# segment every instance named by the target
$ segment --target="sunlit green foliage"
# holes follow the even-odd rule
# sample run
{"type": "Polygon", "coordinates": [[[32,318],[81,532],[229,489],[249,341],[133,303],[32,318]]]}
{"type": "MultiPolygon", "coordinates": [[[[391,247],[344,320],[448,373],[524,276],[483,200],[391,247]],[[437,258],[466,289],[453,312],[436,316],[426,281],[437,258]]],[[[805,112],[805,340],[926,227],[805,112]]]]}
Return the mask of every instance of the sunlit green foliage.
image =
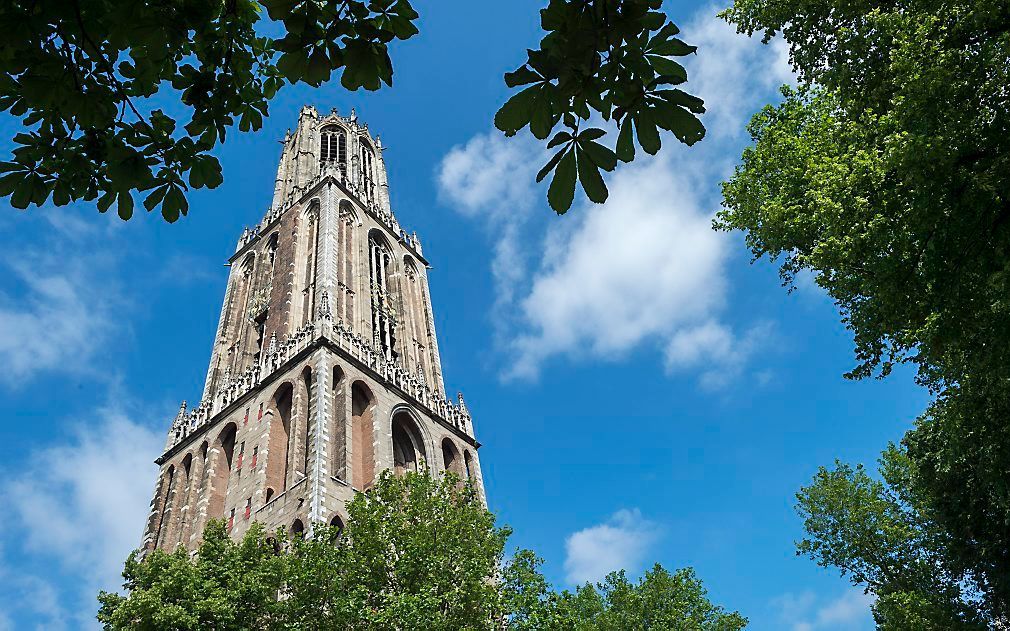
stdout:
{"type": "Polygon", "coordinates": [[[554,593],[538,569],[540,562],[530,551],[520,550],[507,562],[502,558],[509,529],[497,527],[474,490],[451,475],[438,480],[426,475],[393,476],[387,471],[372,489],[350,501],[345,531],[316,524],[309,538],[290,537],[282,531],[270,536],[255,523],[238,543],[231,539],[222,522],[212,522],[194,559],[181,550],[171,555],[156,550],[140,561],[133,554],[124,571],[126,595],[101,593],[99,619],[108,630],[311,630],[315,629],[554,630],[682,629],[731,631],[745,627],[746,619],[713,605],[690,568],[671,575],[658,565],[635,584],[622,573],[612,573],[601,586],[581,586],[576,593],[554,593]]]}
{"type": "MultiPolygon", "coordinates": [[[[855,531],[818,528],[809,533],[830,548],[864,559],[874,557],[895,576],[886,582],[860,581],[878,594],[876,609],[884,628],[948,628],[954,611],[966,624],[1004,622],[1010,614],[1010,337],[1010,93],[1010,4],[996,0],[871,2],[737,0],[724,15],[742,31],[784,36],[802,80],[799,89],[785,90],[783,101],[760,112],[750,123],[753,145],[744,152],[742,164],[724,187],[725,207],[716,224],[719,228],[742,230],[754,256],[778,259],[786,283],[806,269],[835,301],[854,336],[857,364],[850,377],[885,376],[900,362],[915,365],[918,380],[938,397],[889,458],[907,459],[906,475],[876,487],[843,466],[830,477],[821,474],[806,496],[837,494],[839,502],[805,505],[808,515],[859,522],[860,512],[894,508],[886,493],[896,494],[915,511],[908,514],[915,531],[930,537],[856,536],[855,531]],[[936,586],[924,583],[915,563],[892,563],[891,554],[906,558],[905,546],[936,569],[936,586]]],[[[800,548],[822,562],[843,567],[842,556],[821,554],[809,546],[800,548]]]]}

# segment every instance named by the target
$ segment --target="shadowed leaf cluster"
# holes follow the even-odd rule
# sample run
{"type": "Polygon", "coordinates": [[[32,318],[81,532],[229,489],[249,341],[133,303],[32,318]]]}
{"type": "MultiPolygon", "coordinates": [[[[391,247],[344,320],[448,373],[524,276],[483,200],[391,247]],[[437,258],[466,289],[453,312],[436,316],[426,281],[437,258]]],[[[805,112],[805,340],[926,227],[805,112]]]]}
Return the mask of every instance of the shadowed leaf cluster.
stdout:
{"type": "Polygon", "coordinates": [[[662,0],[553,0],[540,12],[542,27],[547,33],[537,50],[528,50],[526,63],[504,76],[508,87],[521,88],[496,113],[494,125],[510,137],[526,126],[538,140],[548,140],[547,149],[558,149],[537,175],[538,183],[553,171],[548,193],[549,205],[561,215],[572,206],[577,180],[590,200],[602,204],[609,194],[600,171],[613,171],[619,163],[634,160],[636,143],[650,155],[661,149],[660,129],[671,131],[678,140],[690,146],[702,139],[706,131],[697,116],[705,111],[702,100],[675,87],[687,81],[686,69],[675,59],[694,53],[696,49],[678,38],[679,29],[661,10],[662,0]],[[607,131],[590,125],[594,116],[617,126],[616,151],[599,142],[607,131]]]}
{"type": "Polygon", "coordinates": [[[393,72],[387,46],[415,35],[417,14],[407,0],[262,0],[174,0],[152,3],[135,0],[57,0],[50,2],[8,2],[0,6],[0,110],[22,119],[27,131],[17,134],[12,159],[0,164],[0,192],[19,210],[51,201],[59,207],[78,200],[95,201],[101,213],[113,207],[125,221],[134,214],[137,193],[147,211],[158,210],[171,223],[189,211],[185,193],[192,188],[214,188],[222,182],[221,165],[210,153],[236,124],[241,132],[260,129],[270,101],[284,85],[303,82],[318,87],[338,70],[342,85],[350,90],[391,85],[393,72]],[[179,99],[178,115],[148,108],[147,99],[169,92],[179,99]],[[265,15],[284,30],[282,38],[272,38],[260,34],[265,15]]]}

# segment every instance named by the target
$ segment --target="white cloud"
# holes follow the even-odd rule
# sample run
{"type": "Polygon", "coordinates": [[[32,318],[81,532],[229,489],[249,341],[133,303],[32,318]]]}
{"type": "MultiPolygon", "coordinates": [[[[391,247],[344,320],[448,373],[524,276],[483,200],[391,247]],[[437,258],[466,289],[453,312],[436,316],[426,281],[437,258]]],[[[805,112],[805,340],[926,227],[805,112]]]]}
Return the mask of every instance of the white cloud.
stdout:
{"type": "Polygon", "coordinates": [[[687,90],[705,100],[706,112],[703,118],[707,129],[706,142],[731,138],[739,134],[754,111],[781,85],[795,81],[788,59],[788,45],[779,37],[766,45],[760,44],[760,37],[749,37],[735,32],[735,27],[716,17],[720,9],[715,5],[710,5],[697,11],[690,21],[684,25],[681,37],[698,48],[697,54],[685,58],[684,62],[688,72],[687,90]]]}
{"type": "Polygon", "coordinates": [[[99,268],[104,269],[106,263],[104,254],[80,256],[62,241],[58,240],[48,253],[19,252],[0,262],[7,270],[8,291],[0,294],[0,361],[6,368],[0,375],[0,382],[9,387],[16,386],[40,374],[53,371],[72,372],[87,369],[94,354],[108,338],[112,330],[111,321],[112,306],[118,299],[111,283],[98,281],[99,268]]]}
{"type": "Polygon", "coordinates": [[[729,242],[711,229],[711,218],[693,193],[689,176],[676,173],[671,167],[671,159],[664,156],[622,169],[610,182],[610,197],[604,205],[584,204],[573,211],[578,218],[573,226],[558,227],[550,237],[555,242],[532,281],[529,292],[520,303],[524,326],[513,342],[515,361],[511,374],[524,377],[534,377],[545,359],[558,354],[583,355],[611,359],[621,355],[651,336],[666,339],[685,326],[692,327],[709,320],[725,303],[726,281],[723,270],[729,242]]]}
{"type": "Polygon", "coordinates": [[[25,293],[19,301],[7,299],[0,302],[0,360],[6,368],[1,377],[9,385],[15,385],[41,372],[80,367],[91,355],[99,342],[107,332],[106,320],[93,307],[82,293],[82,289],[72,275],[41,272],[26,264],[14,266],[12,270],[25,284],[25,293]]]}
{"type": "Polygon", "coordinates": [[[633,573],[640,568],[645,555],[660,536],[659,528],[655,523],[643,518],[639,509],[617,511],[607,522],[575,532],[566,539],[566,556],[564,567],[568,582],[574,584],[601,581],[609,572],[623,569],[633,573]]]}
{"type": "Polygon", "coordinates": [[[693,148],[687,150],[668,135],[657,158],[642,154],[607,178],[610,196],[606,204],[598,205],[582,200],[564,218],[554,218],[544,202],[546,186],[535,185],[533,174],[546,159],[543,148],[526,134],[508,140],[496,131],[478,135],[447,153],[437,174],[441,197],[465,216],[483,222],[496,243],[492,270],[498,294],[492,313],[501,345],[510,355],[504,377],[536,378],[545,363],[553,358],[617,360],[643,345],[661,349],[668,373],[695,371],[703,388],[720,388],[739,376],[768,328],[762,323],[741,334],[724,321],[730,292],[726,269],[733,238],[711,230],[711,221],[719,203],[718,184],[730,171],[741,150],[743,125],[752,111],[774,96],[772,88],[790,78],[781,43],[763,47],[758,40],[735,34],[733,28],[715,17],[715,7],[700,10],[684,29],[685,39],[699,46],[699,54],[688,59],[689,89],[705,97],[710,111],[704,118],[710,136],[693,148]]]}
{"type": "Polygon", "coordinates": [[[66,610],[75,620],[75,628],[89,620],[92,627],[97,606],[96,596],[100,589],[113,590],[120,588],[122,565],[129,552],[139,546],[157,471],[153,461],[163,446],[163,434],[129,419],[121,410],[105,409],[97,411],[88,421],[75,427],[71,439],[36,451],[27,456],[28,468],[19,472],[5,471],[6,486],[1,497],[10,514],[3,531],[5,547],[19,556],[18,570],[0,568],[0,577],[17,574],[19,582],[7,582],[6,589],[13,592],[21,608],[61,621],[66,610]],[[27,573],[24,568],[45,568],[38,577],[27,573]]]}
{"type": "Polygon", "coordinates": [[[836,598],[827,600],[820,598],[811,591],[805,591],[799,594],[787,593],[775,599],[773,603],[779,611],[780,620],[794,631],[829,631],[846,629],[873,628],[870,610],[874,597],[852,588],[836,598]]]}

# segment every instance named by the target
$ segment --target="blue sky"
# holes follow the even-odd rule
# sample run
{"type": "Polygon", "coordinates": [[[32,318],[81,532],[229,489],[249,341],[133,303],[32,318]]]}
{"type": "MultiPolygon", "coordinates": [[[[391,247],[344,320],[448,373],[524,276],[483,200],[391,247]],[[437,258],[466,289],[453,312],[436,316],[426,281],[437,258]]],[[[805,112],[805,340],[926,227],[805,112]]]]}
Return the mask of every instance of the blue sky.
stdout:
{"type": "MultiPolygon", "coordinates": [[[[259,221],[269,203],[281,138],[304,103],[358,113],[384,141],[394,211],[402,224],[418,232],[432,266],[429,276],[447,387],[464,392],[482,442],[481,459],[491,508],[516,531],[510,544],[536,549],[551,580],[562,588],[622,566],[635,575],[656,560],[671,568],[693,565],[716,601],[751,618],[752,629],[872,629],[866,598],[837,575],[793,554],[802,527],[793,509],[795,491],[834,458],[871,464],[887,441],[898,440],[928,400],[904,370],[883,381],[848,382],[841,375],[852,366],[851,341],[832,303],[806,278],[788,295],[769,262],[751,264],[740,235],[715,234],[708,225],[719,204],[718,187],[745,146],[744,122],[790,78],[783,49],[738,36],[715,19],[716,6],[679,3],[673,16],[700,54],[690,62],[690,87],[707,100],[709,137],[692,150],[666,139],[661,156],[622,167],[610,178],[611,200],[602,207],[578,201],[566,217],[554,217],[533,178],[542,150],[522,136],[507,141],[491,127],[492,114],[508,95],[501,79],[538,39],[537,2],[419,2],[421,35],[394,51],[395,86],[375,94],[348,94],[337,85],[282,91],[260,133],[233,135],[219,153],[226,181],[219,189],[192,194],[190,216],[170,227],[155,217],[138,217],[127,224],[88,207],[0,212],[0,403],[5,422],[0,449],[4,517],[0,522],[0,594],[9,605],[0,615],[0,628],[88,628],[98,587],[115,588],[121,562],[140,539],[164,434],[180,400],[199,397],[224,288],[227,260],[243,227],[259,221]]],[[[11,138],[19,123],[2,118],[0,138],[11,138]]]]}

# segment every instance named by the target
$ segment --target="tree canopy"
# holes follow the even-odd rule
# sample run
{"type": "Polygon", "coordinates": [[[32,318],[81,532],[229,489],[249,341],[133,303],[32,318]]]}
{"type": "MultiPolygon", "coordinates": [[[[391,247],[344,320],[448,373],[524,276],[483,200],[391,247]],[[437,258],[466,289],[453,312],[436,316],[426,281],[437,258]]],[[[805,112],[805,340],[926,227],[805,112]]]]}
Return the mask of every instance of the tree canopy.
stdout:
{"type": "MultiPolygon", "coordinates": [[[[286,85],[302,83],[318,87],[337,71],[343,88],[375,90],[393,83],[391,52],[397,42],[416,35],[418,14],[408,0],[240,0],[145,2],[134,0],[58,0],[3,3],[0,13],[0,110],[21,118],[26,130],[15,135],[12,159],[0,163],[0,194],[21,210],[51,202],[59,207],[79,200],[94,201],[102,213],[114,206],[122,219],[132,218],[139,196],[146,211],[158,210],[169,223],[188,213],[187,191],[222,184],[223,173],[213,151],[236,125],[241,132],[260,129],[271,99],[286,85]],[[150,100],[157,95],[174,107],[154,110],[150,100]]],[[[662,0],[552,0],[540,16],[547,35],[521,68],[505,76],[508,86],[530,85],[504,104],[495,122],[510,135],[528,124],[536,137],[545,140],[560,120],[568,130],[555,135],[549,146],[564,145],[538,178],[555,169],[548,200],[559,213],[571,207],[577,176],[592,201],[603,201],[607,194],[600,172],[633,159],[632,120],[643,149],[652,154],[661,148],[657,127],[672,130],[689,145],[705,133],[695,114],[704,111],[700,100],[667,86],[686,82],[686,72],[673,58],[695,50],[675,37],[679,29],[660,11],[662,0]],[[622,123],[617,153],[597,142],[605,131],[580,125],[590,118],[590,110],[622,123]]]]}
{"type": "Polygon", "coordinates": [[[356,496],[347,506],[348,522],[343,531],[317,523],[308,537],[269,532],[254,522],[239,542],[231,539],[223,521],[210,522],[194,559],[183,548],[171,554],[156,550],[141,558],[134,552],[124,568],[126,594],[101,593],[99,620],[109,630],[250,629],[464,629],[569,630],[668,629],[732,631],[746,626],[746,618],[711,604],[700,581],[689,568],[671,574],[658,565],[635,583],[622,572],[612,573],[600,586],[584,585],[575,592],[554,592],[539,570],[540,561],[531,551],[521,550],[503,563],[509,528],[498,527],[474,490],[450,475],[438,480],[422,473],[396,477],[387,471],[370,491],[356,496]]]}
{"type": "MultiPolygon", "coordinates": [[[[723,15],[744,32],[784,37],[801,80],[799,88],[784,90],[782,103],[761,110],[749,124],[753,143],[724,189],[725,206],[715,225],[725,230],[742,230],[753,256],[777,259],[786,285],[806,269],[835,301],[854,337],[857,364],[848,377],[887,376],[899,362],[915,365],[918,378],[937,398],[899,445],[885,453],[882,484],[843,464],[823,473],[800,496],[811,539],[799,548],[820,561],[846,569],[849,558],[875,564],[886,582],[850,568],[852,579],[876,592],[878,620],[895,621],[897,594],[933,594],[913,609],[936,628],[947,628],[954,611],[965,624],[1005,620],[1010,612],[1010,491],[1006,473],[1010,468],[1010,277],[1010,92],[1010,5],[994,0],[871,2],[737,0],[723,15]],[[861,525],[857,530],[820,527],[832,520],[861,525]],[[932,584],[920,581],[927,566],[938,570],[932,584]]],[[[884,628],[930,628],[909,623],[886,622],[884,628]]]]}

